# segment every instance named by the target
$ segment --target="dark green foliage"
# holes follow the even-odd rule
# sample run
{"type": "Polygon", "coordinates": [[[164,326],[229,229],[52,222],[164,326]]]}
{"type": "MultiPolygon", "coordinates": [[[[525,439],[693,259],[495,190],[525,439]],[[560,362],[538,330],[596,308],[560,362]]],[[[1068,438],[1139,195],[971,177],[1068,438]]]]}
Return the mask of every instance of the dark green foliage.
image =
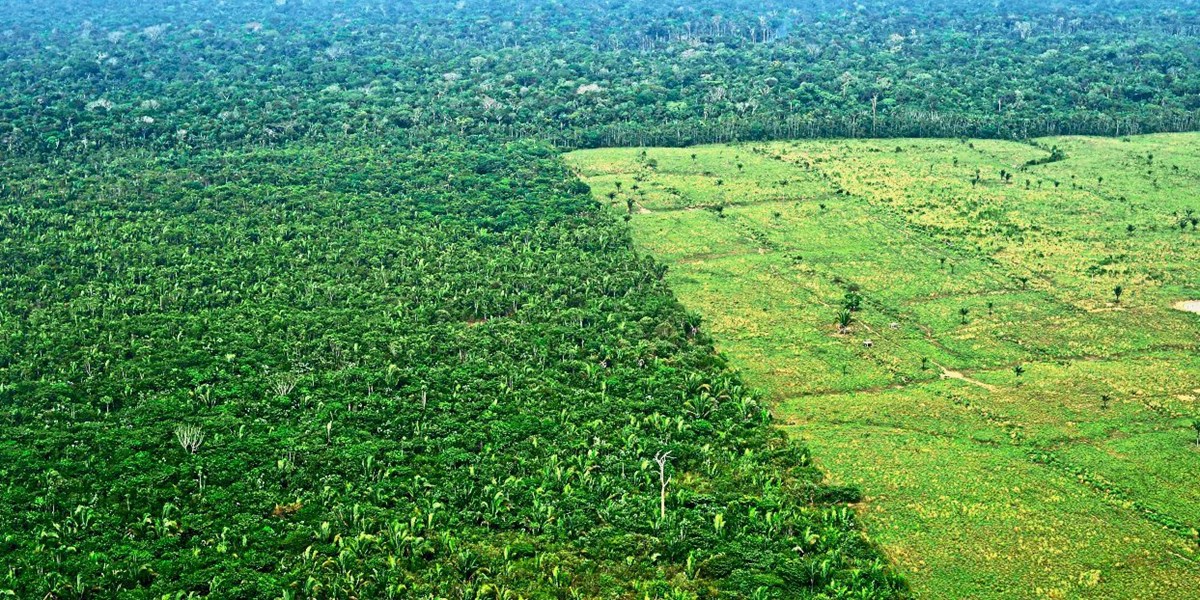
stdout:
{"type": "Polygon", "coordinates": [[[3,483],[0,588],[18,597],[157,597],[176,592],[238,598],[402,598],[522,596],[649,597],[747,597],[762,585],[776,596],[807,596],[835,586],[871,597],[893,596],[902,589],[838,503],[857,497],[823,487],[806,451],[771,427],[765,404],[725,369],[693,317],[682,310],[662,281],[663,267],[633,253],[625,226],[605,214],[555,157],[528,143],[477,151],[448,143],[418,152],[322,146],[232,153],[170,154],[153,158],[114,154],[71,165],[4,162],[0,225],[0,471],[3,483]],[[652,457],[671,451],[666,519],[658,520],[659,479],[652,457]],[[181,446],[182,424],[204,435],[192,453],[181,446]]]}
{"type": "Polygon", "coordinates": [[[1093,1],[984,3],[883,0],[855,5],[824,0],[745,2],[710,0],[685,5],[638,0],[624,3],[427,0],[384,4],[366,0],[292,2],[183,0],[160,2],[5,2],[0,75],[0,148],[23,151],[85,152],[98,146],[208,147],[350,137],[417,140],[447,135],[536,136],[568,146],[667,144],[814,136],[916,136],[1029,138],[1039,135],[1081,133],[1114,135],[1197,128],[1200,105],[1200,18],[1194,5],[1165,0],[1125,3],[1093,1]]]}
{"type": "Polygon", "coordinates": [[[852,311],[857,311],[861,309],[863,300],[861,293],[854,291],[849,291],[845,293],[843,301],[843,308],[852,311]]]}

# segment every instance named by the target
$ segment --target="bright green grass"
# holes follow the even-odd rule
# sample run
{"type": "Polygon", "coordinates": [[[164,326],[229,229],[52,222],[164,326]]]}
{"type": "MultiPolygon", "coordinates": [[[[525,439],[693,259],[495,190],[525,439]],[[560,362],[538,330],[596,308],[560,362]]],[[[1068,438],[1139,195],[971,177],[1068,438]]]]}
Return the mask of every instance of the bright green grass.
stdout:
{"type": "Polygon", "coordinates": [[[583,150],[566,156],[602,201],[629,216],[637,244],[670,266],[669,279],[685,304],[702,314],[721,351],[778,400],[776,412],[788,431],[805,438],[833,480],[860,485],[867,496],[860,508],[870,533],[909,576],[918,595],[933,598],[1187,598],[1200,596],[1196,526],[1200,525],[1200,487],[1194,484],[1200,456],[1190,421],[1200,414],[1200,317],[1170,308],[1177,300],[1200,299],[1200,234],[1188,222],[1200,209],[1200,134],[1111,139],[1055,138],[1028,144],[993,141],[922,140],[793,142],[672,149],[583,150]],[[848,333],[839,333],[834,319],[850,289],[864,298],[848,333]],[[1024,167],[1056,145],[1068,156],[1061,162],[1024,167]]]}

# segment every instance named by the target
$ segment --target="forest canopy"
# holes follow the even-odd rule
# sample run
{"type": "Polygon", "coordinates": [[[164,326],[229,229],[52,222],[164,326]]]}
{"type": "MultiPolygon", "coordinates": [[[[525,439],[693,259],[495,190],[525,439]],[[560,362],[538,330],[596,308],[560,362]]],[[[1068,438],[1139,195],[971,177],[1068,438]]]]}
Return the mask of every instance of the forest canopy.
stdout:
{"type": "Polygon", "coordinates": [[[200,147],[273,143],[298,139],[386,138],[413,141],[449,134],[540,138],[566,146],[665,144],[818,136],[967,136],[1014,138],[1073,133],[1111,135],[1195,129],[1200,108],[1200,11],[1194,2],[1077,2],[799,1],[664,3],[657,2],[379,1],[295,2],[185,0],[161,3],[6,3],[0,51],[0,142],[10,151],[87,151],[99,146],[200,147]]]}
{"type": "Polygon", "coordinates": [[[824,485],[805,448],[771,427],[766,401],[726,368],[695,316],[683,310],[663,281],[665,268],[633,251],[625,225],[600,210],[586,187],[543,144],[515,143],[478,150],[449,141],[422,151],[308,145],[301,148],[109,156],[60,166],[10,159],[0,170],[0,481],[0,596],[158,598],[174,593],[223,598],[316,598],[767,597],[840,588],[867,597],[893,597],[905,588],[860,532],[845,502],[859,498],[856,489],[824,485]]]}

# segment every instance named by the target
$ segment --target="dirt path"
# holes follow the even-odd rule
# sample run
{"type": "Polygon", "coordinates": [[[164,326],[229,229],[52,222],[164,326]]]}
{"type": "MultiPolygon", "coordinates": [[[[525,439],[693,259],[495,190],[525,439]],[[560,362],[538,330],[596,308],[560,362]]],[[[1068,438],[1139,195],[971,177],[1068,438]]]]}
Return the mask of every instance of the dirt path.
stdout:
{"type": "Polygon", "coordinates": [[[933,363],[941,369],[943,378],[955,379],[960,380],[993,392],[997,390],[996,386],[974,379],[958,371],[950,370],[939,364],[933,363]]]}

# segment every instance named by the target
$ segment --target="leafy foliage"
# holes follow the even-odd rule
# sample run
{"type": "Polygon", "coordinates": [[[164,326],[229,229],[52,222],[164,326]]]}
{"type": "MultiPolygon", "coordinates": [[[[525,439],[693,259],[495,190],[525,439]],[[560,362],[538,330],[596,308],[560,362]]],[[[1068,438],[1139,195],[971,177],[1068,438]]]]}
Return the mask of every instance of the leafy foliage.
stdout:
{"type": "Polygon", "coordinates": [[[20,161],[5,162],[0,231],[0,470],[4,483],[0,522],[23,524],[2,533],[0,587],[22,597],[127,595],[151,599],[175,592],[246,598],[607,597],[891,596],[903,589],[855,527],[853,515],[823,487],[806,451],[772,428],[763,402],[723,367],[694,316],[684,312],[662,280],[664,268],[632,251],[625,226],[597,210],[588,190],[540,145],[520,144],[480,151],[449,144],[418,151],[321,146],[227,153],[104,156],[93,162],[53,166],[20,161]],[[667,455],[665,509],[656,457],[667,455]]]}
{"type": "Polygon", "coordinates": [[[851,5],[825,0],[746,2],[712,0],[682,5],[641,0],[617,3],[436,0],[385,4],[367,0],[274,3],[255,0],[118,3],[97,1],[5,3],[6,26],[0,56],[0,146],[10,150],[86,152],[98,146],[221,147],[301,139],[394,138],[423,140],[446,135],[540,137],[567,146],[670,144],[808,136],[960,136],[1021,138],[1057,134],[1114,134],[1195,129],[1200,108],[1200,17],[1194,4],[1154,0],[1130,4],[1103,1],[986,3],[880,0],[851,5]]]}

